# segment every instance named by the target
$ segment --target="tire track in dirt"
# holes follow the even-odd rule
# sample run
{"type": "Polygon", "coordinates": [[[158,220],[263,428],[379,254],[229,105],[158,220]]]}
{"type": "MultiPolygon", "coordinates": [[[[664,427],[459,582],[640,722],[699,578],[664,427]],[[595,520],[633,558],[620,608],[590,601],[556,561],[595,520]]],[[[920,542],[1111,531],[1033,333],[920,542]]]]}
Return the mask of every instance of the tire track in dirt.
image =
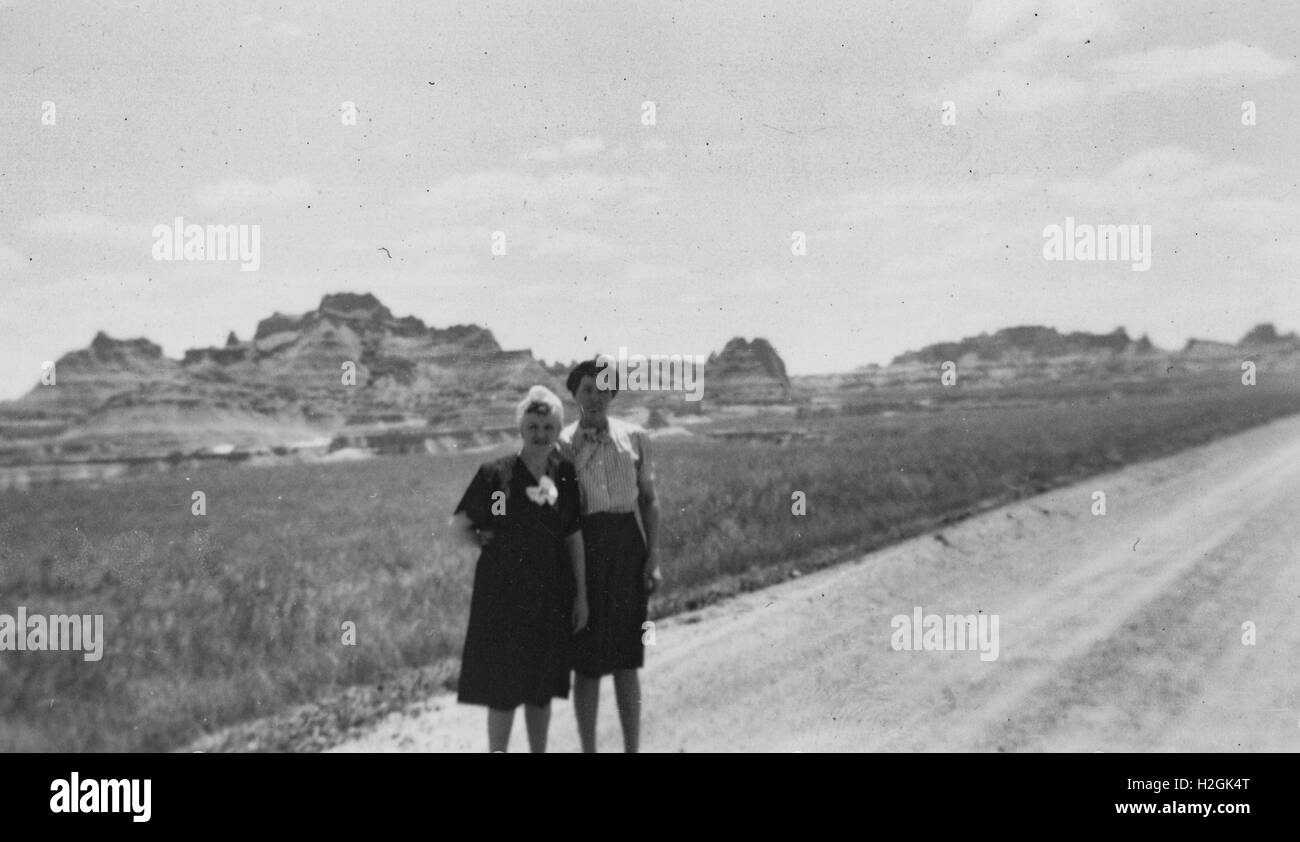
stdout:
{"type": "MultiPolygon", "coordinates": [[[[1211,750],[1300,750],[1300,698],[1291,662],[1300,642],[1300,421],[1299,417],[1285,419],[1154,462],[1139,464],[992,511],[842,565],[658,623],[658,644],[647,652],[643,748],[654,751],[1211,750]],[[974,652],[896,652],[890,647],[891,618],[916,606],[935,614],[997,614],[1001,617],[999,658],[986,663],[974,652]],[[1091,514],[1093,490],[1106,491],[1108,513],[1100,518],[1091,514]],[[1241,623],[1257,623],[1258,646],[1241,645],[1241,623]]],[[[336,751],[483,751],[484,713],[442,694],[409,715],[394,716],[336,751]]],[[[550,750],[577,750],[569,702],[554,704],[550,750]]],[[[604,683],[600,745],[610,751],[621,745],[609,681],[604,683]]],[[[521,720],[511,745],[524,749],[521,720]]]]}

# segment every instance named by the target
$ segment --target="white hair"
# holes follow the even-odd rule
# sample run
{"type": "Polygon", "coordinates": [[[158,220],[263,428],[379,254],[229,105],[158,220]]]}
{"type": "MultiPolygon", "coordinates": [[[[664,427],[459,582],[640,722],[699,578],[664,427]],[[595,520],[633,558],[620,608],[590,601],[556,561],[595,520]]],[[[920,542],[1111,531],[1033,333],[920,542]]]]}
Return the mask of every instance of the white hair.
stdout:
{"type": "Polygon", "coordinates": [[[562,402],[551,390],[541,385],[532,386],[524,399],[519,402],[516,408],[516,424],[521,423],[524,415],[530,412],[545,415],[554,415],[560,428],[564,427],[564,410],[562,402]]]}

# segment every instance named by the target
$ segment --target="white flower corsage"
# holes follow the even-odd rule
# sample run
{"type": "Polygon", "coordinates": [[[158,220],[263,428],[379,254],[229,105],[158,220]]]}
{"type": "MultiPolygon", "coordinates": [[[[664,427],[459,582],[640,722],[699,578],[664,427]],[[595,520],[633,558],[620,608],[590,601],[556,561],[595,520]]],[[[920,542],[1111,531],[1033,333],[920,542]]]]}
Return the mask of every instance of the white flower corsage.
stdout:
{"type": "Polygon", "coordinates": [[[542,476],[537,486],[527,487],[526,492],[528,498],[539,505],[555,505],[558,498],[558,488],[549,476],[542,476]]]}

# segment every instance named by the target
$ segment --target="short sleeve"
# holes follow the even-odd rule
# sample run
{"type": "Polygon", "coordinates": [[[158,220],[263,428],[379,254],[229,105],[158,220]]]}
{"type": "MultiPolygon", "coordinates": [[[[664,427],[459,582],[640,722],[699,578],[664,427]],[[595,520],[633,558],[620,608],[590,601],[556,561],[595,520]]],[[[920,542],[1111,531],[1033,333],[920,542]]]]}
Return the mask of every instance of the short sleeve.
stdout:
{"type": "Polygon", "coordinates": [[[486,526],[491,520],[492,492],[499,489],[499,483],[494,482],[492,465],[486,464],[480,466],[456,508],[453,514],[465,512],[471,523],[478,528],[486,526]]]}
{"type": "Polygon", "coordinates": [[[580,491],[576,476],[575,467],[571,462],[565,461],[559,465],[558,502],[561,525],[561,535],[567,537],[580,529],[580,491]]]}

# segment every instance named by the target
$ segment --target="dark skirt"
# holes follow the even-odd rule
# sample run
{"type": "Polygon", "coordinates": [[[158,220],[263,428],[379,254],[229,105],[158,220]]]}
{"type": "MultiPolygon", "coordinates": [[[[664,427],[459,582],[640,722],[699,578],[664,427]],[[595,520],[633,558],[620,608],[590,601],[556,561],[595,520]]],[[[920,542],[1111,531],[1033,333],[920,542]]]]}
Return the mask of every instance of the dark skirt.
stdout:
{"type": "Polygon", "coordinates": [[[567,698],[570,689],[569,648],[571,637],[572,573],[558,542],[503,531],[483,550],[475,571],[471,608],[458,686],[458,702],[508,710],[525,703],[538,706],[549,705],[551,698],[567,698]]]}
{"type": "Polygon", "coordinates": [[[576,672],[587,677],[599,677],[621,669],[639,669],[644,665],[643,626],[647,619],[648,593],[643,582],[647,549],[634,513],[597,513],[584,516],[582,530],[585,551],[589,618],[587,627],[573,638],[573,665],[576,672]]]}

